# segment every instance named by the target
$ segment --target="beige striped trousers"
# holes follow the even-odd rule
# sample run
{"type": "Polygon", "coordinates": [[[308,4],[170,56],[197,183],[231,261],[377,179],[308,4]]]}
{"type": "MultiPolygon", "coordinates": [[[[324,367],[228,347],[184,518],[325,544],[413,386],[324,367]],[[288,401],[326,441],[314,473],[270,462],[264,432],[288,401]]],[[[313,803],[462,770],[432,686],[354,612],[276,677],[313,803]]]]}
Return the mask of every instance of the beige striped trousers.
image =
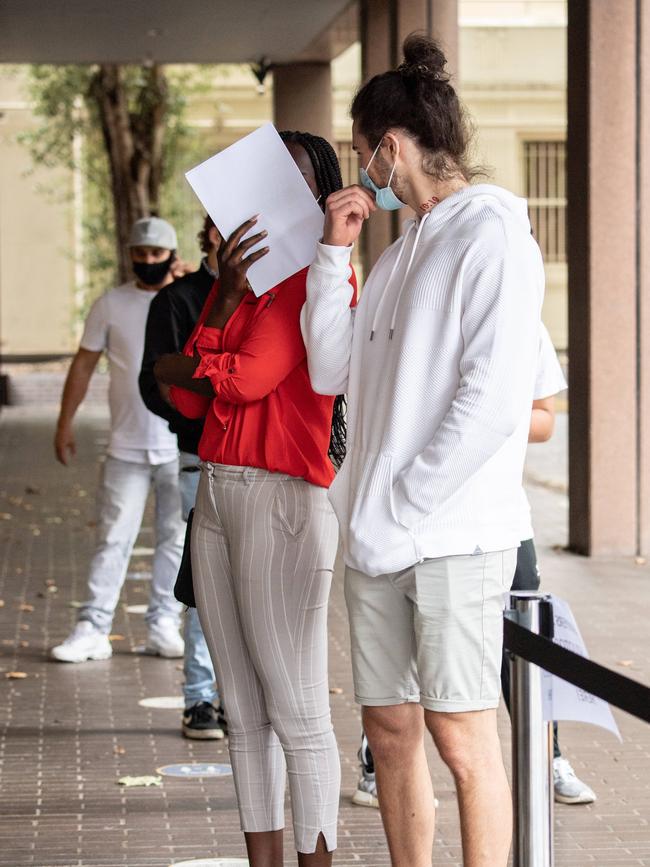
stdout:
{"type": "Polygon", "coordinates": [[[312,854],[322,831],[329,851],[335,848],[340,781],[340,762],[330,716],[327,655],[327,606],[337,545],[337,523],[324,489],[295,478],[262,470],[204,463],[202,469],[193,522],[191,557],[198,612],[215,668],[229,726],[229,747],[242,827],[247,833],[283,829],[285,781],[287,770],[297,851],[312,854]]]}

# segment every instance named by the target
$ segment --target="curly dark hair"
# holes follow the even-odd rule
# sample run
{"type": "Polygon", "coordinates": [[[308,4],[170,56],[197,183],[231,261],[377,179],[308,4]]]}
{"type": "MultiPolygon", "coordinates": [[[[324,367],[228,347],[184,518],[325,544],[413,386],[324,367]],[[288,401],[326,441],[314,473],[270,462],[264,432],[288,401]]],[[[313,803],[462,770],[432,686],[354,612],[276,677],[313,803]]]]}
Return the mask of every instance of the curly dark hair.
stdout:
{"type": "Polygon", "coordinates": [[[197,234],[197,238],[202,252],[207,255],[210,253],[212,245],[209,239],[209,230],[215,226],[213,219],[206,213],[201,230],[197,234]]]}
{"type": "Polygon", "coordinates": [[[357,92],[351,107],[351,114],[359,131],[373,149],[378,145],[386,131],[394,128],[403,130],[411,136],[428,152],[423,163],[424,170],[439,180],[445,180],[459,173],[468,181],[483,170],[469,166],[467,154],[473,130],[445,69],[447,61],[441,48],[436,42],[423,35],[411,34],[403,44],[404,62],[396,69],[374,76],[357,92]]]}

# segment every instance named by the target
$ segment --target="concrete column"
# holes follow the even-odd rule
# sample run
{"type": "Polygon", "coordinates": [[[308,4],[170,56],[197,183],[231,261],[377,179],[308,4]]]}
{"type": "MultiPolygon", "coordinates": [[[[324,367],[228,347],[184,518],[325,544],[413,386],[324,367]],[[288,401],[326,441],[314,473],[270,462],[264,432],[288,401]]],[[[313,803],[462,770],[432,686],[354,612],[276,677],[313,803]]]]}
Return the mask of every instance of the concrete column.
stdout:
{"type": "MultiPolygon", "coordinates": [[[[395,13],[396,9],[396,0],[360,0],[360,33],[362,49],[362,77],[364,83],[375,75],[395,67],[397,63],[397,39],[395,13]]],[[[362,236],[362,252],[365,275],[367,275],[381,254],[397,236],[395,221],[389,212],[376,212],[365,225],[362,236]]]]}
{"type": "Polygon", "coordinates": [[[304,131],[321,136],[332,142],[333,129],[332,124],[332,88],[330,63],[311,62],[273,66],[273,92],[274,122],[278,129],[304,131]]]}
{"type": "Polygon", "coordinates": [[[453,77],[454,84],[457,85],[458,63],[458,0],[401,0],[398,4],[397,26],[398,30],[398,39],[400,46],[406,36],[415,31],[423,32],[440,42],[448,61],[448,68],[453,77]]]}
{"type": "MultiPolygon", "coordinates": [[[[458,15],[458,0],[398,0],[397,22],[398,55],[401,62],[401,47],[406,37],[413,32],[424,33],[439,42],[448,61],[447,68],[452,77],[453,86],[458,87],[458,44],[459,40],[458,15]]],[[[404,221],[413,216],[411,209],[403,208],[398,212],[397,225],[400,228],[404,221]]]]}
{"type": "Polygon", "coordinates": [[[639,354],[639,507],[638,552],[647,555],[650,551],[650,0],[640,0],[640,29],[637,43],[639,64],[638,73],[638,107],[639,111],[638,126],[639,137],[637,154],[639,219],[637,240],[638,246],[639,309],[640,315],[638,332],[640,341],[639,354]]]}
{"type": "Polygon", "coordinates": [[[632,554],[636,551],[638,528],[637,489],[637,269],[635,149],[637,88],[635,54],[636,41],[635,3],[628,0],[589,0],[568,5],[568,218],[570,434],[570,548],[585,554],[632,554]]]}

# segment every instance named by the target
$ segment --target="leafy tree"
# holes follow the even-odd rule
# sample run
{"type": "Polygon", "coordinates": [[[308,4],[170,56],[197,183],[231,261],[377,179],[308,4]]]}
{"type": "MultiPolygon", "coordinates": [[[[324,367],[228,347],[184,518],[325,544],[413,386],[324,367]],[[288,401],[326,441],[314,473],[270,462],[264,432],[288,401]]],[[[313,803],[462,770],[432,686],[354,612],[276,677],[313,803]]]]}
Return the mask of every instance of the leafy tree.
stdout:
{"type": "Polygon", "coordinates": [[[30,68],[29,89],[34,114],[40,121],[39,127],[20,137],[30,150],[34,163],[50,167],[61,166],[81,169],[85,180],[85,243],[88,271],[105,286],[110,281],[109,270],[121,281],[127,280],[130,272],[126,245],[130,226],[136,219],[160,212],[164,188],[180,161],[191,165],[192,137],[183,119],[189,95],[207,87],[207,69],[181,68],[166,72],[160,65],[134,66],[102,64],[93,66],[67,65],[60,66],[38,65],[30,68]],[[74,145],[75,140],[84,142],[80,153],[74,145]]]}

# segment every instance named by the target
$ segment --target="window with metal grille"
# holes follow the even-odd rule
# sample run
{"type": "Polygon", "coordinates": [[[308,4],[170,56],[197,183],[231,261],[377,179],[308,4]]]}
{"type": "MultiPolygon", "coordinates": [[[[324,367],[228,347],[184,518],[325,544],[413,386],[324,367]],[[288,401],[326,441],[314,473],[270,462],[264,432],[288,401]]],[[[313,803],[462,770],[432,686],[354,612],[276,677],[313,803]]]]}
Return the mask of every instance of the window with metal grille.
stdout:
{"type": "MultiPolygon", "coordinates": [[[[343,141],[336,141],[334,146],[339,160],[343,184],[344,187],[354,184],[359,182],[359,160],[357,155],[352,148],[352,142],[347,140],[343,141]]],[[[362,283],[363,271],[361,256],[362,245],[357,243],[354,247],[351,260],[354,267],[359,285],[362,283]]]]}
{"type": "Polygon", "coordinates": [[[344,187],[358,182],[358,176],[359,166],[357,154],[353,151],[351,141],[338,141],[335,146],[338,155],[344,187]]]}
{"type": "Polygon", "coordinates": [[[524,146],[524,162],[525,194],[528,200],[530,219],[534,234],[546,262],[566,262],[566,143],[562,141],[525,141],[524,146]]]}

